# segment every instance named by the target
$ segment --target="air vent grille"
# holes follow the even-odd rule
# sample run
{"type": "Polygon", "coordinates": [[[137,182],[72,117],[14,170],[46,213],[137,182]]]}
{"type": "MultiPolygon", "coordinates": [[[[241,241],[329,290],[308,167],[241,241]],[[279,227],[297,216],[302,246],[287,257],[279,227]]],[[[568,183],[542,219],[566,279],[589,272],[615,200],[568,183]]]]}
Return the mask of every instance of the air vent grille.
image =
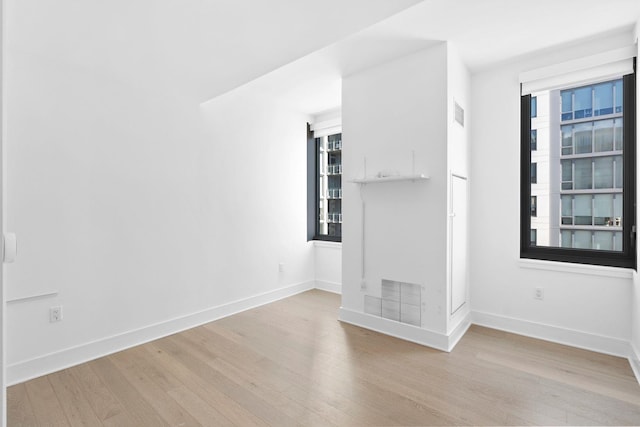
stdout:
{"type": "Polygon", "coordinates": [[[383,279],[381,282],[381,296],[377,297],[368,295],[364,295],[364,309],[365,313],[400,322],[417,326],[421,326],[421,311],[422,289],[420,285],[394,281],[383,279]]]}

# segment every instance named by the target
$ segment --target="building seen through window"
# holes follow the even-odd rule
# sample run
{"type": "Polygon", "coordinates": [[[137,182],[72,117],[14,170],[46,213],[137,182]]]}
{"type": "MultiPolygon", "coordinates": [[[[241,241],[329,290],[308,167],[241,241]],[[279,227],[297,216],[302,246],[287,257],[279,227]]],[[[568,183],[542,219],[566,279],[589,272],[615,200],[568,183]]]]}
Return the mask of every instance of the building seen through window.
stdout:
{"type": "Polygon", "coordinates": [[[532,151],[536,151],[537,149],[537,130],[535,129],[531,130],[530,150],[532,151]]]}
{"type": "Polygon", "coordinates": [[[531,196],[531,217],[537,217],[537,196],[533,195],[535,196],[531,196]]]}
{"type": "Polygon", "coordinates": [[[338,133],[321,137],[316,139],[318,167],[318,186],[317,190],[318,198],[318,212],[316,238],[321,238],[325,237],[329,240],[340,240],[342,233],[342,134],[338,133]]]}
{"type": "Polygon", "coordinates": [[[531,179],[530,183],[531,217],[530,227],[533,235],[535,229],[535,245],[542,246],[609,251],[623,251],[623,182],[624,138],[623,83],[622,78],[595,84],[531,94],[535,104],[536,114],[531,113],[531,179]]]}
{"type": "Polygon", "coordinates": [[[532,96],[531,98],[530,107],[530,114],[531,118],[533,118],[537,117],[537,98],[536,96],[532,96]]]}
{"type": "Polygon", "coordinates": [[[538,163],[532,162],[530,166],[530,182],[533,184],[537,183],[537,164],[538,163]]]}

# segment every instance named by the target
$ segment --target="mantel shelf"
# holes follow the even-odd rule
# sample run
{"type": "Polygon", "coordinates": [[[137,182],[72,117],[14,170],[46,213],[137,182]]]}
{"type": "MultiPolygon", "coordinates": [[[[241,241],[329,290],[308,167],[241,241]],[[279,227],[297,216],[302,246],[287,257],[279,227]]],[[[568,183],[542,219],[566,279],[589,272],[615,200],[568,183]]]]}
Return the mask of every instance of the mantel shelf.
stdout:
{"type": "Polygon", "coordinates": [[[378,177],[360,178],[351,180],[348,182],[359,184],[380,183],[384,182],[403,181],[410,181],[414,182],[417,181],[428,180],[430,177],[423,174],[416,174],[414,175],[394,175],[390,176],[378,177]]]}

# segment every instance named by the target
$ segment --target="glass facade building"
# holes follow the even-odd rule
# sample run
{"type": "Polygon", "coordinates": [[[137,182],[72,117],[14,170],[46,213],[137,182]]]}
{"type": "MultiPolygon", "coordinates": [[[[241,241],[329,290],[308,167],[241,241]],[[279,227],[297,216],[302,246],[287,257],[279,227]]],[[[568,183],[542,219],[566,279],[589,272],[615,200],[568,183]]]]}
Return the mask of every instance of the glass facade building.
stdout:
{"type": "Polygon", "coordinates": [[[623,251],[622,227],[623,223],[623,79],[609,81],[565,89],[537,93],[532,97],[530,146],[531,152],[531,230],[538,246],[615,251],[623,251]]]}
{"type": "Polygon", "coordinates": [[[321,236],[326,236],[334,238],[340,238],[342,229],[342,134],[338,133],[315,139],[318,149],[318,171],[319,169],[318,190],[319,197],[318,210],[318,234],[321,236]]]}
{"type": "Polygon", "coordinates": [[[623,81],[617,80],[560,91],[561,111],[560,133],[561,137],[561,171],[560,194],[561,200],[560,247],[622,251],[623,133],[622,89],[623,81]]]}

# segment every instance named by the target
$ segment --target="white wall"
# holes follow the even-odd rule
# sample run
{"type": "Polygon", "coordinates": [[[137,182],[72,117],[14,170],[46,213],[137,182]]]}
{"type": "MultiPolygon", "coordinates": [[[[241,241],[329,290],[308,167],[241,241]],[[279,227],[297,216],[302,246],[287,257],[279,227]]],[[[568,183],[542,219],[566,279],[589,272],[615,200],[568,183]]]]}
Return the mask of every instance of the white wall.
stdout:
{"type": "Polygon", "coordinates": [[[430,180],[422,182],[398,182],[365,185],[361,188],[353,183],[345,183],[343,191],[343,309],[358,313],[363,313],[364,294],[379,296],[381,278],[419,284],[425,287],[422,327],[429,330],[446,333],[446,289],[447,139],[447,70],[446,43],[343,78],[343,168],[346,180],[364,177],[364,157],[368,175],[372,176],[381,171],[411,174],[411,153],[415,150],[415,171],[430,175],[430,180]],[[361,195],[366,203],[365,259],[366,291],[361,290],[361,244],[362,216],[361,195]]]}
{"type": "Polygon", "coordinates": [[[519,110],[520,94],[518,76],[520,72],[614,48],[631,44],[632,36],[626,33],[571,46],[566,49],[545,52],[516,61],[497,65],[472,77],[472,117],[471,171],[473,178],[471,194],[471,278],[472,302],[475,322],[611,353],[626,355],[631,334],[631,309],[632,279],[591,274],[593,269],[577,267],[582,273],[523,268],[519,259],[519,185],[520,164],[519,159],[520,123],[519,110]],[[534,300],[535,287],[544,287],[544,300],[534,300]]]}
{"type": "Polygon", "coordinates": [[[455,44],[451,42],[447,44],[447,88],[448,92],[447,107],[448,142],[447,159],[451,171],[459,175],[468,176],[469,172],[469,166],[468,151],[470,135],[471,113],[470,109],[471,105],[471,76],[466,66],[462,60],[459,54],[455,44]],[[464,127],[459,125],[455,120],[455,110],[454,101],[464,109],[464,127]]]}
{"type": "MultiPolygon", "coordinates": [[[[470,73],[461,58],[454,43],[448,43],[447,48],[447,136],[448,140],[447,149],[448,179],[448,209],[452,208],[451,182],[452,178],[451,173],[467,179],[467,192],[470,180],[468,152],[469,154],[470,132],[471,98],[470,73]],[[464,109],[464,127],[455,121],[455,103],[464,109]]],[[[452,333],[456,327],[467,318],[471,308],[471,303],[469,299],[468,264],[471,255],[468,250],[468,230],[465,245],[466,259],[452,256],[451,226],[454,218],[448,218],[449,227],[447,240],[448,244],[449,258],[447,264],[448,269],[455,268],[456,274],[467,275],[467,282],[463,291],[466,296],[464,305],[451,314],[453,292],[455,284],[451,283],[452,278],[451,271],[447,272],[449,291],[447,295],[447,334],[452,333]]],[[[469,208],[467,199],[467,217],[469,214],[469,208]]],[[[468,220],[465,228],[469,229],[468,220]]],[[[462,213],[458,213],[460,218],[462,213]]]]}
{"type": "Polygon", "coordinates": [[[313,286],[313,247],[306,239],[306,117],[267,100],[256,100],[241,92],[233,92],[203,106],[159,89],[148,93],[102,68],[100,72],[88,67],[22,51],[19,41],[14,39],[7,56],[7,90],[8,228],[19,236],[19,260],[7,269],[7,291],[9,299],[56,291],[57,295],[8,304],[7,323],[9,382],[14,382],[152,338],[237,310],[313,286]],[[65,318],[60,323],[49,323],[48,310],[53,305],[63,305],[65,318]],[[285,262],[285,272],[278,273],[278,262],[285,262]]]}
{"type": "Polygon", "coordinates": [[[315,280],[316,288],[336,293],[342,293],[342,243],[314,241],[314,262],[315,280]]]}

